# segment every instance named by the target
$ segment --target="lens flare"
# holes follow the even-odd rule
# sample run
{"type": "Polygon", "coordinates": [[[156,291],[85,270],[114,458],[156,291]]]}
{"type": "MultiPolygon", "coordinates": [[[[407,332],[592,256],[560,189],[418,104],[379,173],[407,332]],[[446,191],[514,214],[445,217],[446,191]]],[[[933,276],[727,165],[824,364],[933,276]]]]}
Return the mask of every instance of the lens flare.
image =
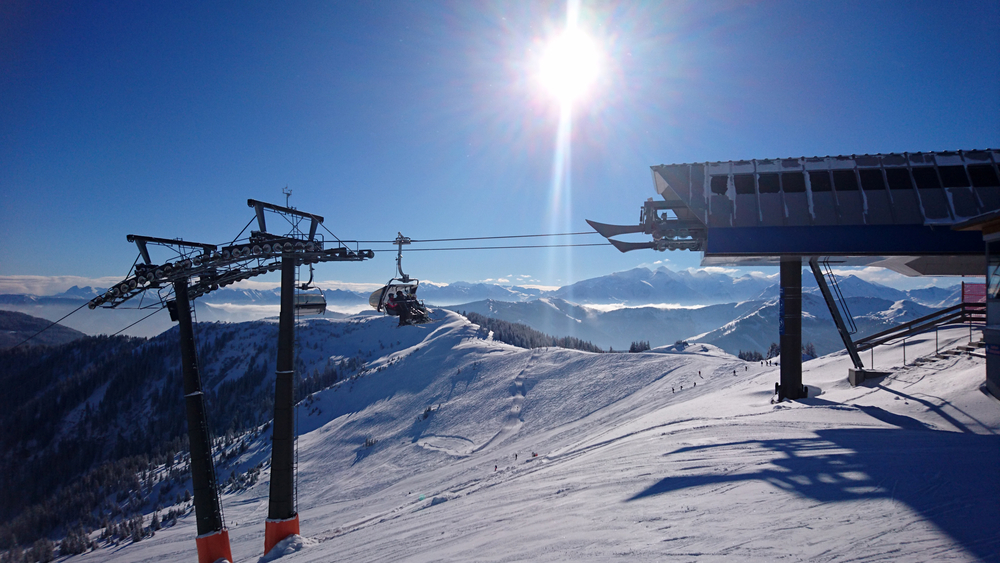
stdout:
{"type": "Polygon", "coordinates": [[[552,41],[546,49],[540,63],[540,79],[543,87],[564,105],[570,104],[584,96],[597,77],[598,71],[598,54],[595,44],[589,37],[576,27],[568,27],[564,33],[552,41]]]}

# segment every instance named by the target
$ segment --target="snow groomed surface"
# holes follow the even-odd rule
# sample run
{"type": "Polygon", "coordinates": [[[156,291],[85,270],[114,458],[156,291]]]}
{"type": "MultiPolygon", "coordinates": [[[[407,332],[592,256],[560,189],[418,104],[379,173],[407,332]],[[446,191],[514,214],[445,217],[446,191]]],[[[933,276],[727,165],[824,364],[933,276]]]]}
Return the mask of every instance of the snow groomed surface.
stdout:
{"type": "MultiPolygon", "coordinates": [[[[778,368],[743,362],[708,345],[658,349],[641,354],[595,354],[559,349],[525,350],[476,337],[476,327],[457,314],[436,310],[434,324],[397,328],[395,319],[372,317],[310,321],[300,329],[299,357],[305,365],[360,353],[372,356],[361,373],[304,401],[299,407],[298,505],[302,534],[278,545],[266,561],[536,561],[627,560],[998,561],[1000,542],[994,528],[1000,520],[1000,402],[982,392],[983,360],[965,355],[933,360],[934,336],[907,341],[906,359],[928,358],[921,366],[902,366],[902,349],[889,347],[875,352],[876,368],[893,368],[895,374],[869,387],[851,388],[845,380],[850,360],[840,353],[803,364],[811,398],[791,403],[770,404],[778,368]]],[[[268,470],[251,489],[222,497],[235,561],[260,561],[267,510],[268,470]]],[[[195,557],[193,514],[142,542],[77,556],[80,561],[180,561],[195,557]]],[[[269,457],[267,434],[241,458],[237,472],[269,457]]],[[[961,329],[940,337],[943,348],[966,342],[969,334],[961,329]]]]}

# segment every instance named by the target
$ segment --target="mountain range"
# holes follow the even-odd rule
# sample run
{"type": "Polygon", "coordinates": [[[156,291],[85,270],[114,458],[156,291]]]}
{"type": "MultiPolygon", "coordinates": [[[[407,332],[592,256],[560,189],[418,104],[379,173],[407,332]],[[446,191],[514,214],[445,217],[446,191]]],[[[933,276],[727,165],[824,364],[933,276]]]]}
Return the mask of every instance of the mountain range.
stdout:
{"type": "MultiPolygon", "coordinates": [[[[547,334],[580,338],[604,348],[628,348],[632,341],[647,341],[656,347],[680,340],[695,340],[712,343],[733,354],[743,350],[765,350],[777,337],[777,276],[749,275],[735,276],[708,270],[671,270],[662,266],[654,270],[638,268],[582,281],[553,290],[480,283],[422,284],[419,296],[431,307],[441,306],[457,311],[469,311],[515,323],[522,323],[547,334]]],[[[862,336],[959,302],[962,286],[899,290],[849,275],[838,278],[839,287],[862,336]]],[[[281,292],[277,289],[222,288],[196,300],[197,320],[239,322],[277,316],[281,292]]],[[[814,342],[818,353],[828,353],[842,346],[811,273],[803,271],[803,342],[814,342]]],[[[54,320],[71,312],[101,290],[75,286],[55,296],[0,295],[0,308],[54,320]]],[[[148,316],[151,310],[83,310],[65,320],[64,325],[89,334],[113,333],[148,316]]],[[[328,303],[328,318],[368,311],[368,293],[339,288],[327,288],[323,291],[328,303]]],[[[126,334],[153,336],[173,326],[166,314],[158,314],[131,327],[126,334]]]]}

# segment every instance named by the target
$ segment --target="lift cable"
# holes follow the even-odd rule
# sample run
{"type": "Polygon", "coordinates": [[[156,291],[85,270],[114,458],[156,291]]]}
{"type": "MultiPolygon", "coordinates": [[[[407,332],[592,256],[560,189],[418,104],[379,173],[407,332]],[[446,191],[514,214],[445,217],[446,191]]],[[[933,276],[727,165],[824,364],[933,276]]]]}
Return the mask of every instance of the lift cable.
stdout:
{"type": "Polygon", "coordinates": [[[149,318],[155,314],[166,308],[162,307],[157,309],[156,309],[151,313],[136,321],[132,323],[120,330],[108,336],[115,336],[149,318]]]}
{"type": "MultiPolygon", "coordinates": [[[[404,249],[404,252],[427,251],[493,250],[516,249],[610,246],[611,243],[599,243],[544,245],[493,246],[477,247],[412,248],[404,249]]],[[[482,237],[472,237],[414,240],[411,242],[439,242],[530,238],[562,236],[592,235],[598,233],[591,231],[587,232],[555,233],[482,237]]],[[[79,307],[58,320],[45,327],[12,348],[16,348],[24,344],[81,309],[88,304],[85,303],[79,307]]],[[[150,314],[111,335],[117,335],[151,316],[163,308],[158,308],[150,314]]],[[[239,233],[234,241],[238,240],[254,220],[252,217],[250,221],[239,233]]],[[[353,241],[359,243],[391,243],[394,241],[353,241]]],[[[321,223],[324,229],[339,242],[343,242],[321,223]]],[[[396,252],[397,249],[382,249],[375,252],[396,252]]]]}
{"type": "Polygon", "coordinates": [[[521,238],[534,238],[541,237],[564,236],[589,235],[600,234],[595,231],[587,232],[560,233],[544,234],[514,235],[503,236],[481,237],[452,238],[438,239],[432,239],[414,240],[411,242],[442,242],[459,241],[482,240],[508,239],[521,238]]]}
{"type": "Polygon", "coordinates": [[[20,346],[26,343],[39,335],[43,332],[54,326],[63,320],[67,318],[80,310],[88,304],[88,302],[84,302],[84,304],[64,316],[56,321],[54,321],[34,334],[11,348],[11,350],[20,346]]]}
{"type": "MultiPolygon", "coordinates": [[[[577,247],[606,246],[610,246],[612,243],[587,243],[585,244],[542,245],[497,246],[471,247],[454,247],[432,248],[413,248],[403,249],[403,252],[436,251],[478,250],[505,249],[554,248],[577,247]]],[[[377,252],[396,252],[398,249],[380,249],[372,251],[377,252]]]]}
{"type": "MultiPolygon", "coordinates": [[[[492,240],[503,239],[526,238],[565,236],[590,235],[600,234],[594,231],[586,232],[556,233],[500,236],[480,237],[447,238],[439,239],[413,239],[410,241],[414,243],[435,242],[467,241],[476,240],[492,240]]],[[[368,244],[387,243],[393,243],[396,241],[371,240],[373,241],[357,241],[355,242],[368,244]]]]}

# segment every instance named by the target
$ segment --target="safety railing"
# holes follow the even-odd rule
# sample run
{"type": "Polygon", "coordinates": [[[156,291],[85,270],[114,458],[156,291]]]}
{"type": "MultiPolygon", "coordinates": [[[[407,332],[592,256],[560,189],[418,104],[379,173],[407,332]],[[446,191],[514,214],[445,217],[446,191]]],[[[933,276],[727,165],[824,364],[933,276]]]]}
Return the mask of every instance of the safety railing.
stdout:
{"type": "Polygon", "coordinates": [[[961,303],[914,320],[863,338],[856,340],[855,344],[859,352],[871,349],[898,339],[903,339],[916,334],[927,332],[946,325],[964,324],[969,326],[986,324],[986,303],[961,303]]]}

